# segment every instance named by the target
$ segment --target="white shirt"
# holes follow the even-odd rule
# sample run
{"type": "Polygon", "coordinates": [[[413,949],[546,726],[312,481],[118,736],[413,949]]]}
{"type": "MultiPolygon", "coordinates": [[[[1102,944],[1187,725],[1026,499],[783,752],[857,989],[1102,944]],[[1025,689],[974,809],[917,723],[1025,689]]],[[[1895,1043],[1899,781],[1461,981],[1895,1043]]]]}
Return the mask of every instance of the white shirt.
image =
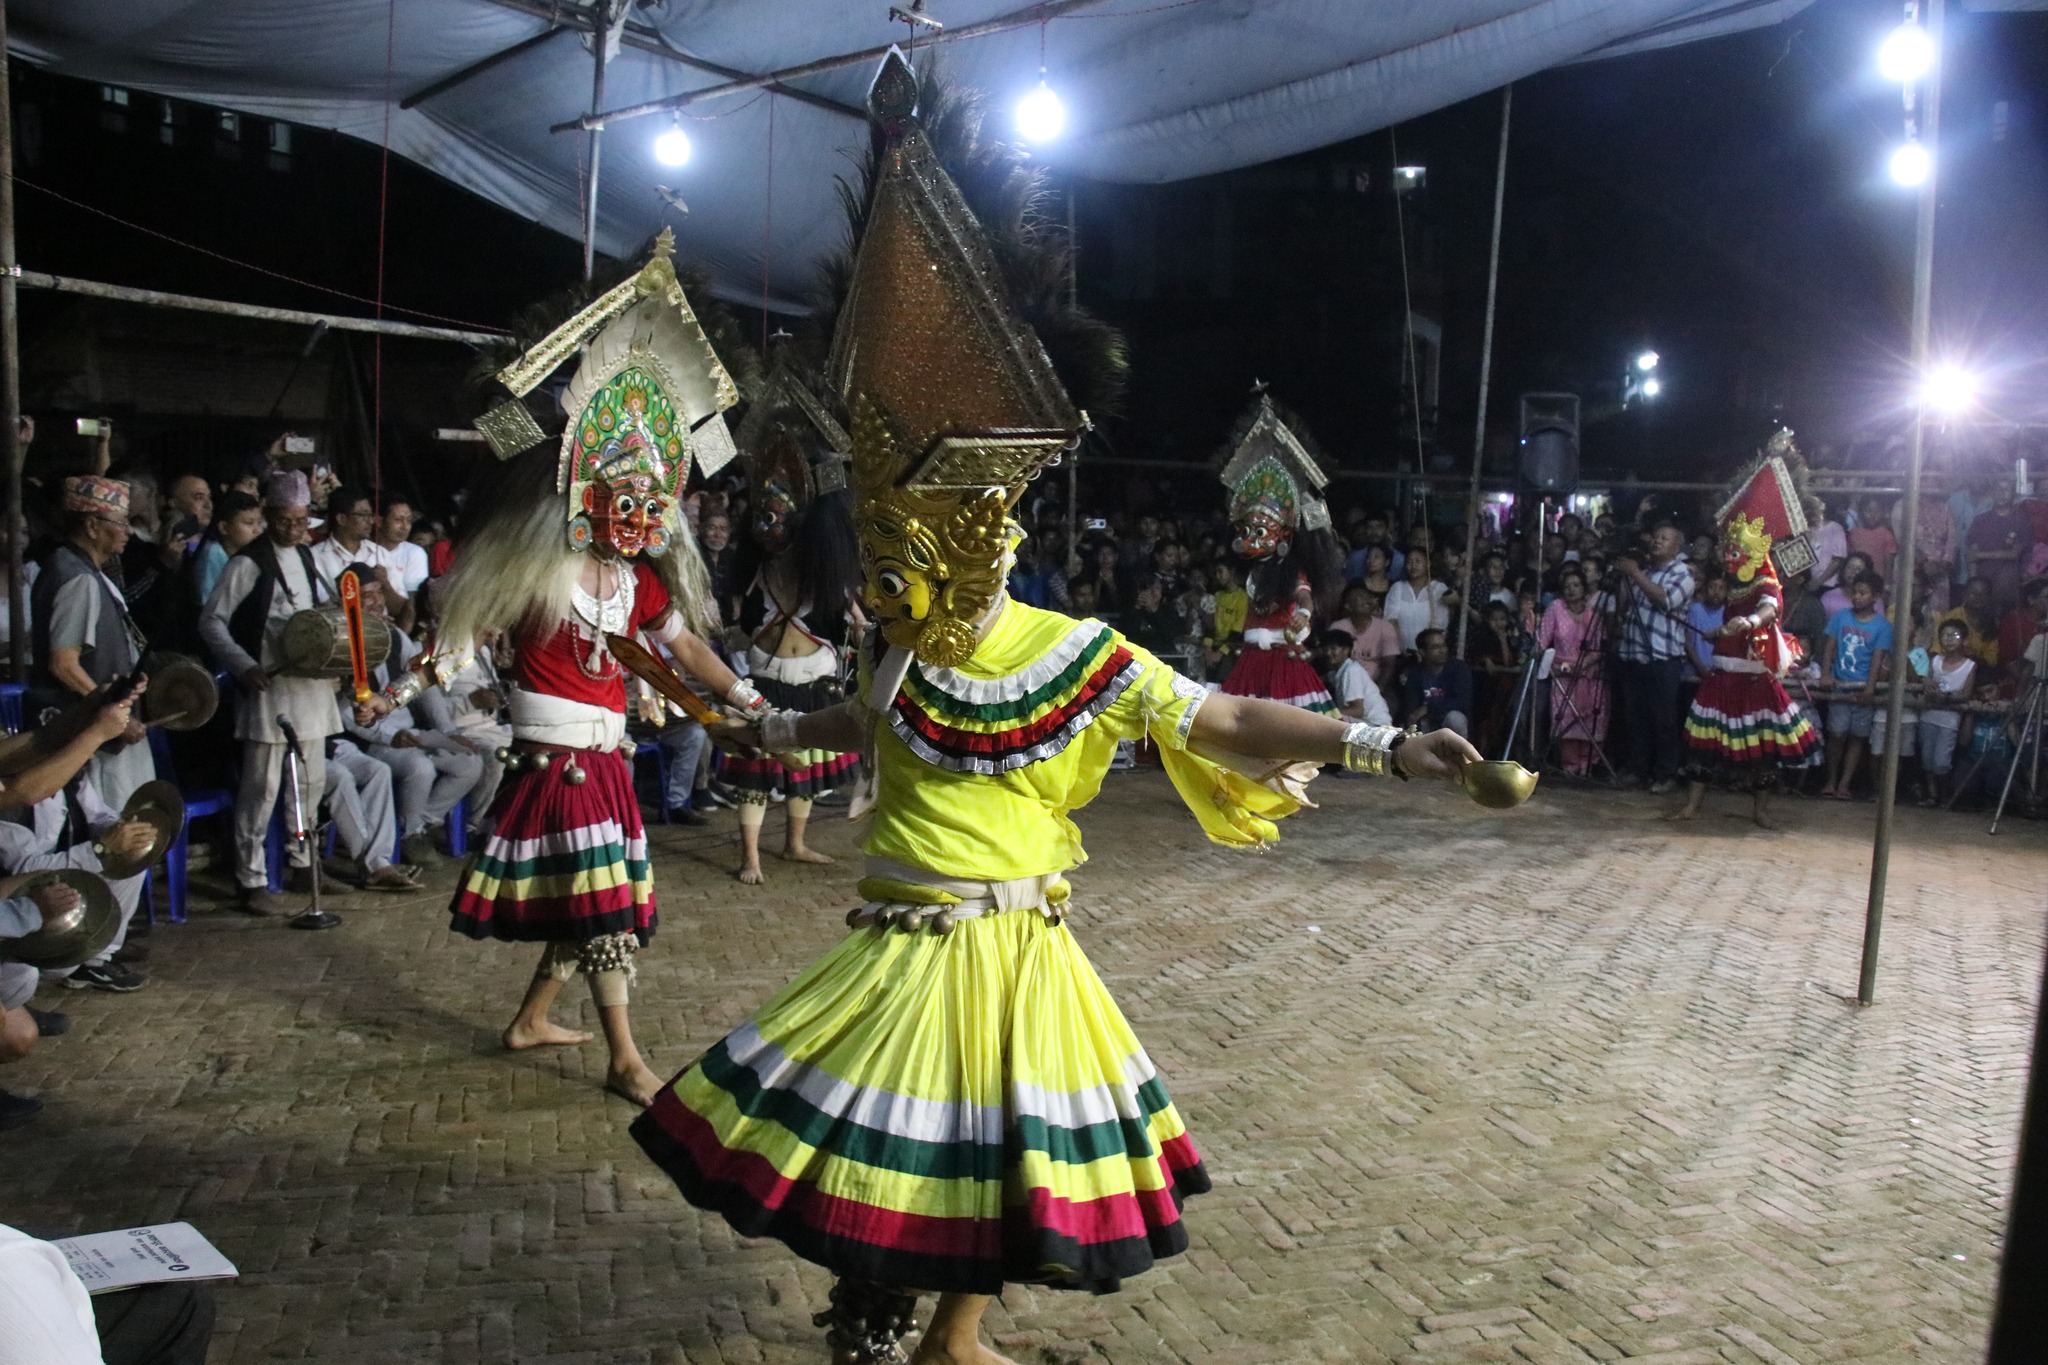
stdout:
{"type": "Polygon", "coordinates": [[[104,1365],[89,1295],[56,1246],[31,1237],[11,1227],[0,1224],[0,1365],[104,1365]]]}
{"type": "Polygon", "coordinates": [[[1364,665],[1352,658],[1347,658],[1329,676],[1328,681],[1333,697],[1348,720],[1352,717],[1346,708],[1353,702],[1363,702],[1362,715],[1358,718],[1375,725],[1392,725],[1391,714],[1379,690],[1364,665]]]}
{"type": "MultiPolygon", "coordinates": [[[[1962,660],[1961,667],[1951,671],[1942,656],[1937,655],[1930,662],[1930,673],[1935,682],[1937,691],[1943,697],[1967,702],[1974,674],[1975,660],[1967,657],[1962,660]]],[[[1961,712],[1937,708],[1928,708],[1921,713],[1922,720],[1939,728],[1960,729],[1961,712]]],[[[2039,646],[2042,637],[2037,637],[2029,651],[2039,646]]]]}
{"type": "Polygon", "coordinates": [[[400,589],[409,597],[415,596],[430,575],[429,559],[424,548],[408,540],[386,551],[395,567],[394,576],[400,589]]]}
{"type": "Polygon", "coordinates": [[[1448,585],[1432,579],[1420,593],[1405,579],[1392,584],[1385,601],[1384,616],[1397,627],[1403,650],[1415,650],[1420,632],[1431,628],[1444,629],[1449,623],[1448,609],[1442,605],[1442,597],[1449,592],[1448,585]]]}
{"type": "Polygon", "coordinates": [[[410,597],[411,590],[405,587],[402,570],[394,553],[371,539],[363,540],[354,551],[346,550],[335,537],[331,537],[311,546],[315,565],[331,589],[336,589],[341,574],[350,564],[365,563],[388,571],[389,582],[404,596],[410,597]]]}

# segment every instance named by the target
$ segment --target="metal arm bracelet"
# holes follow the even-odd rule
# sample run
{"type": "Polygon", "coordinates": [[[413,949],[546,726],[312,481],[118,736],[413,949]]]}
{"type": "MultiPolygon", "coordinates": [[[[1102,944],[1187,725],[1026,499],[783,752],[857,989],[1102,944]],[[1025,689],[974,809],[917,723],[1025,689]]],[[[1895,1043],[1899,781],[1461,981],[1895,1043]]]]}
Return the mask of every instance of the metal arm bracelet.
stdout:
{"type": "Polygon", "coordinates": [[[1408,776],[1395,761],[1396,750],[1407,735],[1399,727],[1373,725],[1366,722],[1357,722],[1347,726],[1343,734],[1344,764],[1348,770],[1375,776],[1398,776],[1405,780],[1408,776]]]}
{"type": "Polygon", "coordinates": [[[768,710],[759,720],[762,747],[770,753],[786,753],[800,748],[797,737],[797,726],[804,713],[792,710],[768,710]]]}
{"type": "Polygon", "coordinates": [[[735,707],[751,714],[761,712],[769,705],[750,679],[739,678],[725,694],[724,700],[735,707]]]}

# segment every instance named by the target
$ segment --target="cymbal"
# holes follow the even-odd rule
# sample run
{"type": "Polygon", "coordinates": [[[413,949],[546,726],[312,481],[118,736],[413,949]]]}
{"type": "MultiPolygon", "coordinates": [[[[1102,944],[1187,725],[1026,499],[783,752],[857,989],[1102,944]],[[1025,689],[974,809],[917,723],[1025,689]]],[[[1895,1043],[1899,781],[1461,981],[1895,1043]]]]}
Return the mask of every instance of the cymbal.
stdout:
{"type": "Polygon", "coordinates": [[[110,886],[101,875],[78,869],[56,869],[0,880],[0,898],[17,897],[46,884],[59,883],[78,891],[81,902],[66,914],[47,920],[36,933],[13,939],[0,939],[0,956],[45,970],[77,967],[105,950],[119,929],[119,908],[110,886]]]}
{"type": "Polygon", "coordinates": [[[185,805],[177,788],[169,781],[158,779],[139,786],[125,804],[121,816],[122,821],[141,820],[151,825],[156,832],[149,846],[140,853],[123,858],[111,852],[100,853],[101,873],[111,882],[138,875],[159,860],[185,827],[185,805]]]}
{"type": "Polygon", "coordinates": [[[158,653],[149,660],[149,681],[138,708],[142,721],[168,730],[187,731],[201,728],[213,717],[218,705],[218,687],[211,672],[190,657],[169,653],[158,653]]]}

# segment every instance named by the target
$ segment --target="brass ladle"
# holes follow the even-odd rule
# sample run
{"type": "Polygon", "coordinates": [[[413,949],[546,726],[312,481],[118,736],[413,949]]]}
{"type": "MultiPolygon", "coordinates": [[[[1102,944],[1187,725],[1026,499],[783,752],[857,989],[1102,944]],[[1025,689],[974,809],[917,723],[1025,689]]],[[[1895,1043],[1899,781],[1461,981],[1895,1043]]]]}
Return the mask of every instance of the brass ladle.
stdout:
{"type": "Polygon", "coordinates": [[[1540,775],[1511,760],[1469,762],[1461,770],[1461,783],[1467,795],[1479,805],[1492,809],[1510,809],[1526,801],[1536,788],[1540,775]]]}

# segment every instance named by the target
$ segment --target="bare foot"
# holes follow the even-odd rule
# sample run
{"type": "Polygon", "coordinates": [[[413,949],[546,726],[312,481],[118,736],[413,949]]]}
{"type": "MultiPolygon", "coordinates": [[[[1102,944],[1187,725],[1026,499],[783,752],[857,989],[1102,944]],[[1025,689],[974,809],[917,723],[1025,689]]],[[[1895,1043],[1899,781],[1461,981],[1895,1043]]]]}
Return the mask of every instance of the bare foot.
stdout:
{"type": "Polygon", "coordinates": [[[565,1028],[545,1019],[535,1026],[528,1027],[515,1024],[507,1028],[502,1036],[504,1045],[509,1050],[525,1050],[541,1046],[571,1046],[590,1042],[593,1036],[590,1032],[565,1028]]]}
{"type": "Polygon", "coordinates": [[[760,865],[757,861],[745,863],[735,874],[739,882],[745,885],[761,885],[766,880],[760,865]]]}
{"type": "Polygon", "coordinates": [[[1697,812],[1694,808],[1687,806],[1668,813],[1663,818],[1668,821],[1679,822],[1691,821],[1696,818],[1697,812]]]}
{"type": "Polygon", "coordinates": [[[1774,830],[1779,827],[1771,818],[1761,812],[1753,812],[1752,818],[1753,822],[1759,829],[1774,830]]]}
{"type": "Polygon", "coordinates": [[[784,860],[814,864],[833,864],[836,860],[830,856],[804,846],[792,848],[785,848],[780,855],[784,860]]]}
{"type": "Polygon", "coordinates": [[[973,1354],[963,1354],[934,1341],[921,1343],[911,1357],[912,1365],[1017,1365],[1014,1361],[976,1342],[973,1347],[973,1354]]]}
{"type": "Polygon", "coordinates": [[[643,1064],[632,1071],[624,1074],[614,1073],[608,1074],[604,1086],[605,1090],[644,1108],[650,1107],[663,1085],[660,1078],[643,1064]]]}

